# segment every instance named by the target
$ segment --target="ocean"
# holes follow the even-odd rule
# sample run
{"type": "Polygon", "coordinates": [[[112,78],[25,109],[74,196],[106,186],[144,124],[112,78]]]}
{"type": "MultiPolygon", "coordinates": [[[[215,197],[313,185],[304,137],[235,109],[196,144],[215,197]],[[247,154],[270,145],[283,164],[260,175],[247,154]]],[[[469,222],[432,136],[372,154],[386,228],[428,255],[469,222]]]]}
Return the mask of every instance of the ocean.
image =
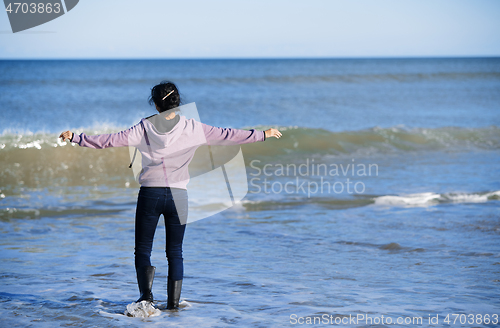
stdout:
{"type": "MultiPolygon", "coordinates": [[[[500,58],[404,58],[400,59],[263,59],[219,60],[40,60],[0,61],[0,199],[1,265],[0,316],[5,326],[20,327],[151,327],[217,327],[370,326],[420,326],[493,327],[500,323],[500,58]],[[156,113],[147,101],[151,88],[164,79],[177,83],[185,104],[195,103],[201,121],[212,126],[263,130],[273,127],[282,131],[284,137],[241,146],[248,186],[247,196],[228,209],[188,224],[184,241],[184,277],[180,311],[163,310],[158,317],[132,318],[123,315],[127,305],[139,298],[134,265],[134,216],[139,185],[129,167],[131,151],[126,147],[97,150],[63,142],[57,137],[65,130],[92,135],[119,132],[156,113]]],[[[152,262],[157,268],[152,292],[160,305],[166,302],[165,228],[161,219],[155,237],[152,262]]],[[[220,192],[207,183],[205,193],[193,195],[189,200],[204,199],[209,203],[192,211],[222,207],[211,195],[220,192]]]]}

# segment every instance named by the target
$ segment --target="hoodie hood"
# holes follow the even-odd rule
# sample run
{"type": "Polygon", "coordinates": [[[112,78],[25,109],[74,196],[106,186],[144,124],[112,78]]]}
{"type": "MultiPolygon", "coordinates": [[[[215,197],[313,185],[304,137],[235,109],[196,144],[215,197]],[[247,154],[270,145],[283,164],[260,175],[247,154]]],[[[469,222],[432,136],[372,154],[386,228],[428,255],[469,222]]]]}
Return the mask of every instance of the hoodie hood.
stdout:
{"type": "Polygon", "coordinates": [[[172,128],[167,121],[160,113],[151,117],[142,119],[147,133],[148,138],[150,143],[153,148],[163,148],[168,147],[173,144],[179,139],[182,134],[187,123],[185,116],[176,115],[176,117],[172,120],[175,125],[172,128]],[[169,129],[171,127],[170,131],[165,132],[161,132],[169,129]],[[177,123],[175,124],[175,120],[177,123]]]}

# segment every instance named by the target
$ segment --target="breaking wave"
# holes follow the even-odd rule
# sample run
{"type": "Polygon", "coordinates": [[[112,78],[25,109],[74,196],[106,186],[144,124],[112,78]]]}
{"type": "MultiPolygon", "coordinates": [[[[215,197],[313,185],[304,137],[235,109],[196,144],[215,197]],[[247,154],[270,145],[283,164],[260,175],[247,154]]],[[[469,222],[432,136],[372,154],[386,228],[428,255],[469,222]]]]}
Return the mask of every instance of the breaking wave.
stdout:
{"type": "MultiPolygon", "coordinates": [[[[408,128],[399,126],[390,128],[377,127],[356,131],[334,132],[328,130],[296,127],[281,127],[283,139],[242,145],[243,153],[247,162],[253,158],[263,156],[274,156],[286,155],[288,159],[300,160],[304,155],[367,156],[380,154],[423,151],[455,151],[496,150],[500,149],[500,128],[493,126],[481,128],[461,128],[457,127],[429,128],[408,128]]],[[[4,187],[16,185],[36,187],[103,183],[112,185],[116,183],[135,183],[131,171],[128,167],[131,159],[128,147],[99,150],[78,147],[78,145],[60,141],[57,134],[45,133],[29,133],[19,134],[7,132],[0,136],[0,185],[4,187]]],[[[98,134],[115,132],[121,129],[104,127],[85,130],[86,134],[98,134]]],[[[260,126],[255,128],[261,130],[269,128],[260,126]]],[[[422,196],[419,200],[426,201],[424,197],[432,196],[422,196]]]]}

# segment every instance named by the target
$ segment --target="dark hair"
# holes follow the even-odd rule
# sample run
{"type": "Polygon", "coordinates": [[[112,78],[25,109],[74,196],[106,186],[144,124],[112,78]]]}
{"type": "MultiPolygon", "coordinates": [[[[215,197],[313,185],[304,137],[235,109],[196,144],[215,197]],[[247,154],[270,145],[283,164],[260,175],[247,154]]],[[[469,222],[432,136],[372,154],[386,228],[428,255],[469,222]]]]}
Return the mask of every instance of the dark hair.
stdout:
{"type": "Polygon", "coordinates": [[[169,81],[163,81],[159,84],[154,86],[151,90],[151,94],[148,100],[149,104],[151,105],[155,104],[159,108],[160,112],[162,112],[178,107],[182,103],[180,95],[178,90],[175,84],[169,81]],[[168,95],[168,97],[164,97],[168,95]],[[169,95],[167,94],[172,93],[169,95]]]}

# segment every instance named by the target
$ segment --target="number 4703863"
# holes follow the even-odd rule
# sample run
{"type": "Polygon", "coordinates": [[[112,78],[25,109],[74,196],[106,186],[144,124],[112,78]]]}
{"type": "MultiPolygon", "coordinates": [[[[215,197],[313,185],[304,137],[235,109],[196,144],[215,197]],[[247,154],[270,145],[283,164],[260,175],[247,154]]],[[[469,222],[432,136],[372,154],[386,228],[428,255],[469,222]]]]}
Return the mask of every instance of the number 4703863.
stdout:
{"type": "Polygon", "coordinates": [[[483,314],[475,314],[477,315],[471,314],[468,315],[464,314],[448,314],[444,320],[445,323],[450,324],[454,324],[458,321],[462,324],[467,324],[465,323],[472,324],[498,324],[499,320],[498,314],[493,314],[491,315],[487,314],[481,315],[483,314]]]}
{"type": "Polygon", "coordinates": [[[57,3],[51,4],[53,3],[9,3],[5,10],[10,14],[13,13],[17,14],[18,13],[33,13],[31,14],[38,13],[60,13],[61,9],[61,4],[57,3]]]}

